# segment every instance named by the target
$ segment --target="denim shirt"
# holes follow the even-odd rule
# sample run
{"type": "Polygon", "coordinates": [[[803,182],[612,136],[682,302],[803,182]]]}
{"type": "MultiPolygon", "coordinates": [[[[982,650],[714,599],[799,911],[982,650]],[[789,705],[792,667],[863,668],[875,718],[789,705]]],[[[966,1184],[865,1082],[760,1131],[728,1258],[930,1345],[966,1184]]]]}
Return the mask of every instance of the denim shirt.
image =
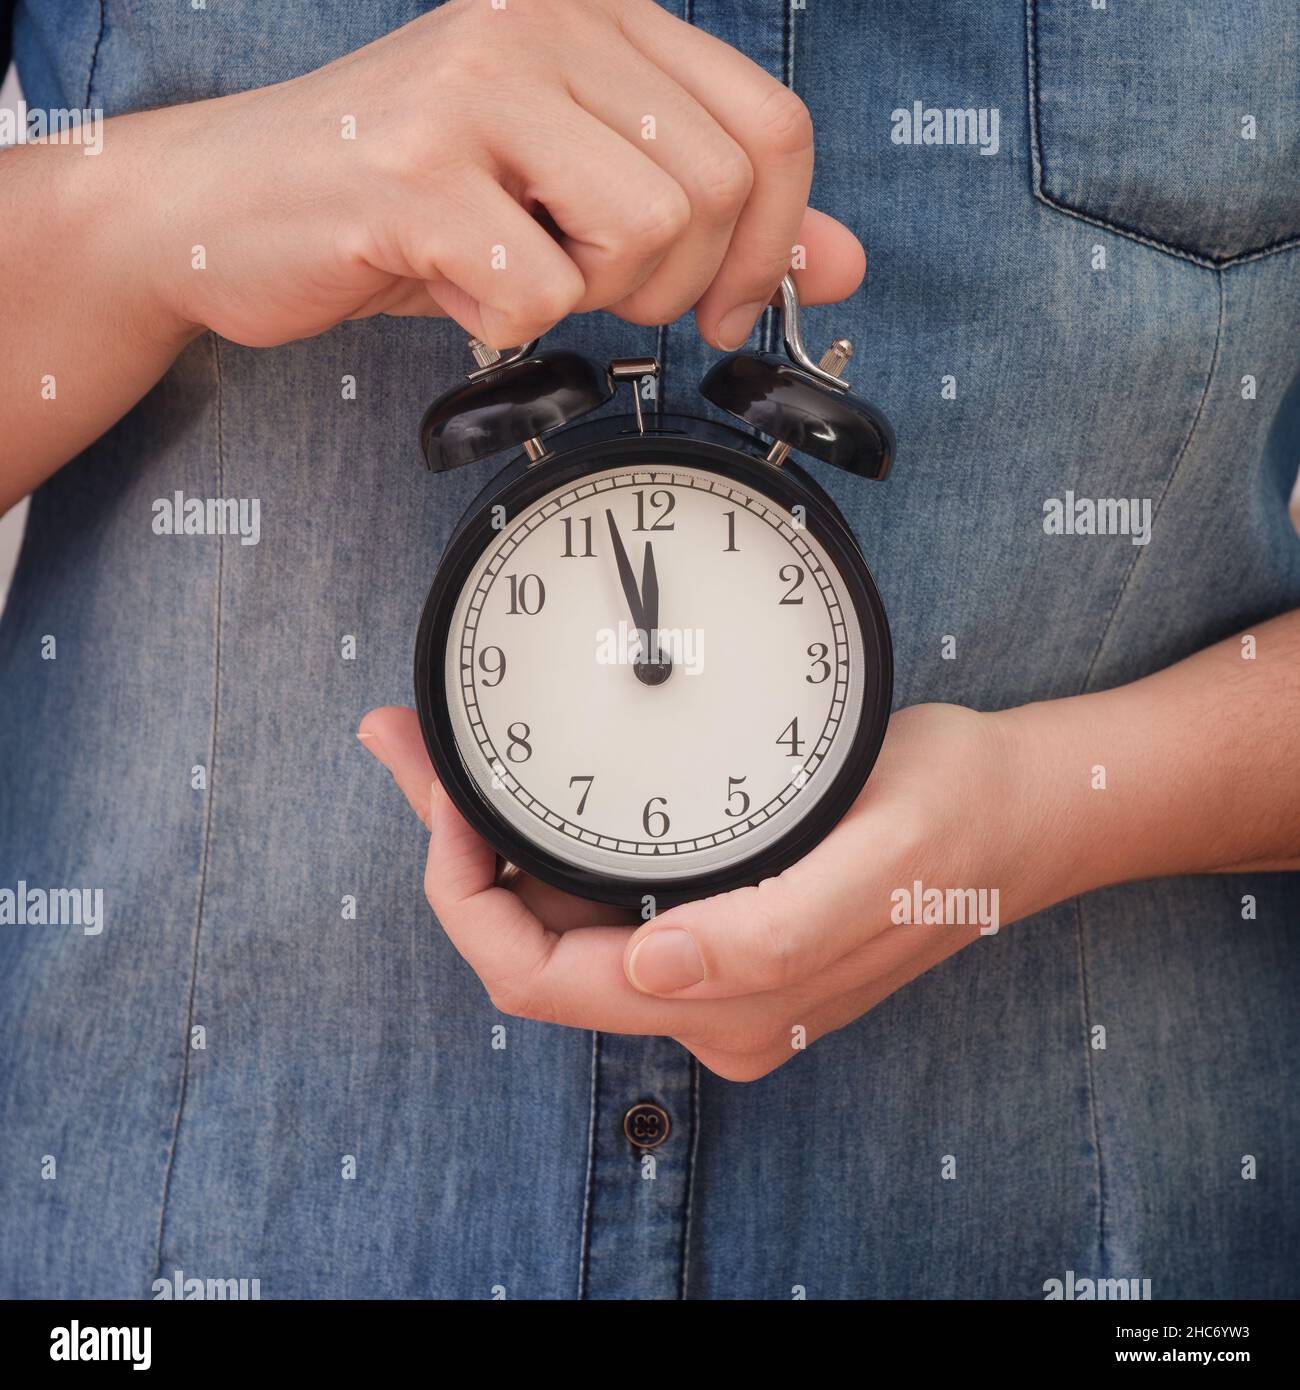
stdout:
{"type": "MultiPolygon", "coordinates": [[[[101,886],[102,931],[13,923],[0,937],[0,1294],[151,1297],[154,1280],[257,1278],[262,1296],[646,1297],[1041,1297],[1052,1278],[1148,1278],[1154,1298],[1294,1295],[1300,1270],[1300,1109],[1278,1083],[1300,1053],[1300,876],[1256,873],[1139,883],[1091,893],[982,939],[756,1084],[723,1082],[670,1039],[599,1035],[500,1016],[431,917],[420,888],[426,835],[353,732],[365,709],[409,701],[412,639],[428,582],[450,530],[500,459],[433,479],[418,466],[420,411],[468,366],[461,330],[442,320],[350,321],[313,340],[257,351],[203,335],[125,419],[38,491],[0,635],[0,885],[101,886]],[[183,496],[259,500],[260,537],[156,535],[154,502],[183,496]],[[625,1111],[647,1100],[668,1112],[672,1131],[647,1161],[622,1132],[625,1111]]],[[[1292,0],[1190,0],[1176,7],[1053,0],[676,1],[667,8],[741,49],[803,96],[818,133],[814,203],[858,232],[869,254],[869,284],[848,303],[806,313],[814,349],[843,333],[857,344],[850,378],[897,426],[898,464],[879,486],[809,464],[855,527],[894,626],[897,707],[935,699],[994,709],[1126,683],[1300,603],[1300,542],[1287,510],[1300,452],[1300,142],[1293,64],[1300,28],[1292,0]],[[1128,533],[1091,535],[1046,524],[1084,499],[1132,499],[1128,533]]],[[[12,39],[28,103],[125,111],[228,94],[302,74],[417,16],[417,0],[300,3],[18,0],[12,39]]],[[[592,314],[562,323],[548,341],[597,356],[659,356],[667,408],[711,415],[695,388],[712,359],[688,318],[658,330],[592,314]]]]}

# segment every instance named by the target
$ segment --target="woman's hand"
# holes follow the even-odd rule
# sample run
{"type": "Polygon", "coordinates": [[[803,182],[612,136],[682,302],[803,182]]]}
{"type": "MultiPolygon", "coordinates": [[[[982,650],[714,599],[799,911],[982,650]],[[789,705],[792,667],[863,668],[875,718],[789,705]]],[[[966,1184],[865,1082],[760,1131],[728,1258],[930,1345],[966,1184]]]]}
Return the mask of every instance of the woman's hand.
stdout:
{"type": "Polygon", "coordinates": [[[643,0],[457,0],[320,69],[272,87],[114,118],[104,124],[101,154],[87,159],[78,146],[30,145],[0,153],[0,355],[27,364],[23,385],[0,395],[0,513],[101,434],[154,384],[186,344],[206,328],[243,345],[268,346],[317,334],[346,319],[381,314],[450,314],[469,332],[500,348],[531,340],[569,313],[605,309],[640,324],[672,322],[694,305],[700,332],[718,348],[739,347],[795,257],[803,301],[821,303],[850,295],[865,271],[862,247],[842,225],[806,208],[813,156],[811,121],[799,98],[736,50],[643,0]]]}
{"type": "Polygon", "coordinates": [[[373,712],[361,723],[360,738],[393,774],[415,810],[432,830],[425,883],[428,900],[456,947],[479,975],[495,1005],[505,1013],[601,1031],[672,1036],[714,1072],[733,1080],[752,1080],[775,1069],[815,1039],[852,1021],[926,969],[1031,908],[1030,896],[1007,890],[1012,877],[1023,879],[1023,825],[1015,793],[1015,760],[1000,719],[954,706],[923,704],[896,714],[870,782],[839,826],[801,862],[758,886],[679,906],[635,928],[614,910],[573,898],[523,875],[510,889],[495,885],[496,856],[461,817],[434,779],[413,712],[391,708],[373,712]],[[974,890],[946,898],[955,921],[907,922],[920,889],[974,890]]]}
{"type": "Polygon", "coordinates": [[[158,258],[172,268],[173,297],[183,317],[241,343],[263,346],[316,333],[345,318],[380,313],[446,313],[498,348],[535,338],[568,314],[606,308],[638,324],[669,323],[695,305],[700,330],[712,344],[731,350],[743,343],[802,243],[809,267],[800,289],[810,303],[844,297],[858,285],[865,265],[860,245],[840,224],[806,210],[813,160],[812,124],[799,98],[743,55],[646,0],[515,0],[499,9],[483,0],[457,0],[317,71],[272,87],[168,111],[157,154],[173,200],[158,258]],[[206,270],[190,269],[191,245],[205,247],[206,270]]]}
{"type": "Polygon", "coordinates": [[[391,772],[431,831],[425,893],[452,940],[503,1011],[605,1032],[674,1036],[716,1073],[731,1079],[760,1078],[820,1036],[847,1024],[956,950],[1048,905],[1109,883],[1181,874],[1300,870],[1300,740],[1294,731],[1300,692],[1300,610],[1272,619],[1127,686],[985,714],[950,705],[918,705],[894,714],[877,767],[840,826],[802,861],[759,886],[680,906],[641,926],[615,925],[609,911],[523,878],[512,891],[494,885],[495,858],[436,786],[413,712],[389,707],[366,715],[358,735],[391,772]]]}

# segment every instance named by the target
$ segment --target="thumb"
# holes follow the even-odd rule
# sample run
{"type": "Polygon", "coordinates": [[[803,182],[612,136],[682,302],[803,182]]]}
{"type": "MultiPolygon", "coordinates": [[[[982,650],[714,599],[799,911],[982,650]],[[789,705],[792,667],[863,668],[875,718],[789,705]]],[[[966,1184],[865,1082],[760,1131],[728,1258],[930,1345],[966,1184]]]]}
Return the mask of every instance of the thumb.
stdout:
{"type": "Polygon", "coordinates": [[[644,993],[688,999],[736,997],[791,987],[824,969],[860,945],[871,935],[872,914],[859,897],[834,893],[816,884],[816,875],[785,873],[760,884],[675,908],[641,927],[629,941],[623,961],[629,981],[644,993]]]}
{"type": "Polygon", "coordinates": [[[431,828],[431,792],[436,776],[427,754],[415,710],[399,707],[385,707],[369,712],[362,720],[356,735],[361,742],[391,774],[411,806],[426,828],[431,828]]]}

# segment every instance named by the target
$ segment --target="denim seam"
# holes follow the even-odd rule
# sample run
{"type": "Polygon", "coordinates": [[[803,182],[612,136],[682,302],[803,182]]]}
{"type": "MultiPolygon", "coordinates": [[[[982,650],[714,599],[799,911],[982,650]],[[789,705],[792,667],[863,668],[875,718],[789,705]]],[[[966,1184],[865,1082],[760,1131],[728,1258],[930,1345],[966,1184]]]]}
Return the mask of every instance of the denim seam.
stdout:
{"type": "Polygon", "coordinates": [[[1082,894],[1074,899],[1076,922],[1080,985],[1079,1002],[1084,1029],[1084,1037],[1088,1102],[1094,1154],[1094,1164],[1097,1205],[1097,1267],[1099,1273],[1105,1270],[1106,1221],[1106,1186],[1101,1139],[1101,1128],[1096,1086],[1093,1052],[1089,1038],[1092,1014],[1082,909],[1082,894]]]}
{"type": "Polygon", "coordinates": [[[1078,208],[1045,191],[1039,99],[1039,60],[1036,27],[1037,0],[1026,0],[1027,61],[1026,66],[1033,195],[1042,204],[1064,215],[1122,236],[1177,259],[1213,270],[1246,263],[1300,247],[1300,234],[1227,256],[1217,257],[1196,252],[1162,240],[1147,232],[1078,208]]]}
{"type": "Polygon", "coordinates": [[[599,1055],[599,1031],[592,1031],[591,1074],[589,1113],[588,1157],[581,1231],[578,1288],[578,1300],[586,1299],[590,1248],[590,1229],[594,1198],[594,1181],[596,1157],[596,1128],[598,1101],[599,1055]]]}
{"type": "Polygon", "coordinates": [[[685,1181],[684,1211],[679,1286],[679,1299],[685,1301],[688,1296],[690,1245],[693,1217],[694,1181],[700,1126],[700,1075],[698,1059],[688,1054],[690,1073],[690,1096],[691,1136],[687,1154],[685,1181]]]}
{"type": "Polygon", "coordinates": [[[105,30],[106,20],[106,0],[99,0],[98,8],[99,18],[98,28],[90,59],[86,83],[85,97],[83,107],[90,109],[94,81],[97,71],[98,56],[105,30]]]}
{"type": "MultiPolygon", "coordinates": [[[[1165,501],[1192,444],[1204,414],[1205,405],[1218,368],[1225,316],[1225,295],[1223,275],[1215,273],[1218,307],[1215,340],[1201,396],[1193,416],[1190,426],[1152,510],[1151,525],[1155,525],[1165,501]]],[[[1139,552],[1133,556],[1102,629],[1079,692],[1086,693],[1090,688],[1095,668],[1104,650],[1140,560],[1142,548],[1134,548],[1139,552]]]]}
{"type": "MultiPolygon", "coordinates": [[[[198,970],[200,936],[206,898],[211,838],[213,800],[216,789],[215,773],[220,687],[222,598],[224,569],[224,535],[218,535],[217,568],[214,613],[214,659],[212,713],[208,751],[208,780],[205,802],[196,907],[192,942],[190,979],[187,1000],[183,1059],[174,1119],[168,1149],[160,1206],[155,1258],[155,1279],[160,1278],[166,1217],[175,1157],[187,1094],[191,1051],[190,1038],[193,1022],[198,970]]],[[[217,497],[224,492],[223,396],[219,341],[214,333],[211,338],[216,388],[216,413],[217,497]]]]}

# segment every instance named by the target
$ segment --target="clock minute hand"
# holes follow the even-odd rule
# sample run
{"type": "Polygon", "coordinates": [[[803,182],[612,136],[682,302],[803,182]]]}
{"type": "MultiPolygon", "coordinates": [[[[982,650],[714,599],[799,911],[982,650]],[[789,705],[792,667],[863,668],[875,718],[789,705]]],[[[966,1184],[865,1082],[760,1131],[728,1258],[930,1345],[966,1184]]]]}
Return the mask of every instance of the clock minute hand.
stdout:
{"type": "MultiPolygon", "coordinates": [[[[648,657],[650,665],[671,669],[671,658],[661,650],[659,640],[659,588],[652,544],[647,540],[644,554],[641,593],[648,637],[649,652],[648,657]]],[[[661,678],[666,678],[667,669],[661,678]]]]}

